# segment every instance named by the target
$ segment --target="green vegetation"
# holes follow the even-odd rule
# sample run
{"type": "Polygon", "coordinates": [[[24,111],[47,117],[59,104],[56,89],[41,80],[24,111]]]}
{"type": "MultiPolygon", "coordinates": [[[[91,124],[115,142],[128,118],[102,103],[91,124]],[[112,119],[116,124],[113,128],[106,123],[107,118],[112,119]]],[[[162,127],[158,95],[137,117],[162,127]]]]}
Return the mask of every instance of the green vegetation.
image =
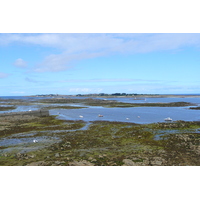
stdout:
{"type": "MultiPolygon", "coordinates": [[[[86,124],[82,121],[66,121],[56,119],[54,115],[49,117],[40,117],[28,120],[22,120],[15,123],[12,128],[4,127],[6,129],[1,129],[0,134],[2,138],[14,134],[23,132],[28,138],[43,137],[50,140],[46,143],[41,141],[35,144],[29,144],[29,151],[32,147],[31,151],[25,152],[22,150],[27,149],[27,144],[23,144],[13,147],[14,146],[1,147],[0,151],[7,149],[12,148],[12,151],[8,151],[0,154],[0,165],[96,165],[100,166],[138,165],[200,165],[199,155],[200,151],[199,145],[200,139],[199,131],[200,133],[200,122],[188,122],[180,121],[169,123],[140,124],[99,121],[91,122],[87,129],[82,129],[86,124]],[[31,131],[36,132],[36,135],[30,136],[31,131]],[[52,140],[55,136],[57,139],[52,140]]],[[[19,135],[15,138],[23,137],[19,135]]]]}
{"type": "Polygon", "coordinates": [[[125,103],[113,101],[105,101],[100,103],[98,102],[90,102],[85,104],[92,106],[96,106],[101,105],[107,107],[180,107],[189,106],[193,105],[193,104],[186,102],[180,102],[164,103],[125,103]]]}
{"type": "MultiPolygon", "coordinates": [[[[163,165],[167,166],[176,165],[200,165],[199,155],[200,157],[200,122],[187,122],[181,121],[161,123],[143,124],[137,124],[125,122],[116,122],[96,121],[87,123],[83,121],[61,120],[54,116],[43,117],[27,115],[12,115],[10,116],[1,116],[0,125],[0,165],[4,166],[23,165],[45,165],[49,166],[56,165],[74,166],[81,165],[111,166],[132,165],[147,166],[156,165],[158,166],[163,165]],[[36,138],[37,143],[33,142],[36,138]]],[[[63,98],[54,98],[50,99],[42,99],[28,102],[15,100],[3,102],[7,105],[13,105],[13,109],[18,105],[31,105],[40,103],[41,108],[45,103],[45,108],[50,109],[76,109],[85,108],[85,106],[78,107],[75,104],[110,107],[142,107],[140,106],[168,107],[191,106],[192,104],[185,102],[159,103],[124,103],[111,100],[104,100],[88,98],[83,99],[63,98]],[[70,103],[76,106],[72,106],[64,105],[70,103]],[[55,104],[65,104],[60,106],[55,104]]]]}
{"type": "Polygon", "coordinates": [[[105,100],[97,99],[88,98],[84,99],[48,99],[42,100],[39,102],[44,103],[48,103],[55,104],[59,103],[63,104],[68,103],[73,104],[77,103],[91,106],[95,106],[114,107],[179,107],[190,106],[195,105],[187,102],[180,102],[162,103],[125,103],[112,100],[105,100]]]}
{"type": "Polygon", "coordinates": [[[5,107],[0,106],[0,111],[3,111],[12,110],[16,108],[15,106],[11,106],[5,107]]]}
{"type": "Polygon", "coordinates": [[[47,107],[44,108],[49,110],[50,109],[78,109],[87,108],[87,107],[73,106],[49,106],[47,107]]]}
{"type": "Polygon", "coordinates": [[[200,107],[190,107],[190,109],[199,110],[200,110],[200,107]]]}

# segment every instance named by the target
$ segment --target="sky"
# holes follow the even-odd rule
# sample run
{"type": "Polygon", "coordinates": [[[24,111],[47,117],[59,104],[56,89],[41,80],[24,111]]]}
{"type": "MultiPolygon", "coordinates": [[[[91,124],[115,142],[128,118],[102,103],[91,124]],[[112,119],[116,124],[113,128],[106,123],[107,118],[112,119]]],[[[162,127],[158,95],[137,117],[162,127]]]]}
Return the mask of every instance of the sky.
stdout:
{"type": "Polygon", "coordinates": [[[123,93],[154,94],[200,94],[200,33],[95,33],[0,33],[0,96],[16,96],[46,94],[58,94],[69,95],[80,94],[103,93],[114,93],[118,92],[123,93]]]}

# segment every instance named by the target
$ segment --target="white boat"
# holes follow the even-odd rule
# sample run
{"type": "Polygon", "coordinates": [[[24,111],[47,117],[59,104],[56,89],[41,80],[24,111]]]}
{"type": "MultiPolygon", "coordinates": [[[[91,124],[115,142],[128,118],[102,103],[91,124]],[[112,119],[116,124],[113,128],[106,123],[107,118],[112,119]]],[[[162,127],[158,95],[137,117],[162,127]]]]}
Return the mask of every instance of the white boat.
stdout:
{"type": "Polygon", "coordinates": [[[98,117],[103,117],[103,115],[99,114],[98,117]]]}
{"type": "Polygon", "coordinates": [[[171,121],[173,120],[169,117],[168,117],[163,120],[167,121],[171,121]]]}

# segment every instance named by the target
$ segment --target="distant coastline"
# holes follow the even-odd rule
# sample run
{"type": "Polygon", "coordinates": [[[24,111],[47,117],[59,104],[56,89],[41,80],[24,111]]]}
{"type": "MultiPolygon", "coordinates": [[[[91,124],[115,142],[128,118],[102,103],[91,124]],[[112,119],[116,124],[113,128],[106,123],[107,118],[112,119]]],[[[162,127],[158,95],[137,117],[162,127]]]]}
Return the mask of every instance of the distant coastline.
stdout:
{"type": "Polygon", "coordinates": [[[58,99],[63,98],[69,98],[78,97],[93,98],[91,97],[98,98],[124,98],[126,97],[139,99],[140,98],[200,98],[200,94],[133,94],[119,93],[109,94],[103,93],[99,93],[101,94],[77,94],[73,95],[59,94],[49,94],[33,95],[15,96],[0,96],[0,99],[14,99],[29,98],[33,98],[37,97],[42,98],[54,98],[58,99]]]}
{"type": "Polygon", "coordinates": [[[109,94],[103,93],[99,93],[101,94],[82,94],[70,95],[52,94],[36,95],[26,96],[29,97],[46,97],[59,98],[76,97],[99,97],[104,98],[121,97],[125,97],[142,98],[180,98],[191,97],[189,98],[196,97],[200,97],[200,94],[135,94],[117,93],[109,94]]]}

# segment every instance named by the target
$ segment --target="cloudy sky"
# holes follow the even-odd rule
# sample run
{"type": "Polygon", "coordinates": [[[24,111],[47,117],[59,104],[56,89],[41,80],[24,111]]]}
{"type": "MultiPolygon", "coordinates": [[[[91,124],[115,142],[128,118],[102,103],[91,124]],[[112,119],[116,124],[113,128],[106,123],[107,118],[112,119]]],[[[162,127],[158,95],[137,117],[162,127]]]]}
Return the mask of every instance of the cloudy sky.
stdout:
{"type": "Polygon", "coordinates": [[[19,33],[13,34],[2,33],[0,36],[0,96],[28,95],[43,94],[66,94],[109,93],[121,92],[130,93],[143,93],[148,94],[152,93],[161,94],[187,94],[200,93],[200,34],[179,33],[175,34],[169,33],[161,33],[151,34],[145,33],[141,34],[137,33],[112,34],[96,33],[79,33],[75,34],[71,33],[63,34],[49,33],[35,34],[27,33],[21,34],[19,33]]]}

